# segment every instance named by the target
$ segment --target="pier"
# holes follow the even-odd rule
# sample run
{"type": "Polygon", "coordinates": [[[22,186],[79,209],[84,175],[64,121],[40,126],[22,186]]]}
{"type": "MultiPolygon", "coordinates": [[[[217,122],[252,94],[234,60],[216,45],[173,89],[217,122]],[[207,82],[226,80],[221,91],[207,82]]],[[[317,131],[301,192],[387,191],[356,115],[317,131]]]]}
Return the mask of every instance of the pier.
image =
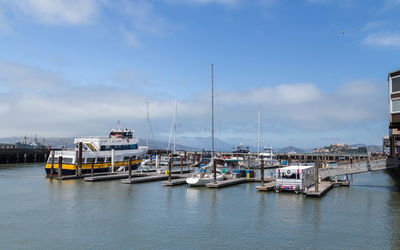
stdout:
{"type": "Polygon", "coordinates": [[[25,163],[29,163],[46,162],[49,155],[50,150],[46,148],[15,148],[15,146],[11,146],[14,144],[10,144],[10,146],[3,146],[6,144],[0,144],[0,164],[4,164],[25,163]]]}

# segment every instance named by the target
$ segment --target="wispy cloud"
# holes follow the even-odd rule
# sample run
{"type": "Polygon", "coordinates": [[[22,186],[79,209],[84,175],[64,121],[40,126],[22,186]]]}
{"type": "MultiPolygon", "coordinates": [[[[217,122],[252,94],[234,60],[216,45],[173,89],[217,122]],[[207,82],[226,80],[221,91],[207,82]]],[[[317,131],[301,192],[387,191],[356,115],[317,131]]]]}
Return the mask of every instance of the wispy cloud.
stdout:
{"type": "MultiPolygon", "coordinates": [[[[146,111],[145,102],[149,99],[153,128],[159,136],[167,137],[174,108],[174,101],[155,95],[148,97],[145,93],[154,93],[154,85],[142,86],[142,91],[138,91],[137,82],[146,82],[146,77],[131,70],[116,74],[123,78],[129,77],[130,81],[123,85],[116,84],[109,86],[92,84],[88,85],[72,84],[58,72],[16,63],[2,62],[0,68],[5,68],[0,73],[0,78],[11,90],[7,93],[0,94],[0,112],[4,118],[0,122],[0,136],[31,134],[41,134],[47,136],[67,136],[91,134],[101,134],[119,118],[137,129],[139,133],[145,129],[146,111]],[[37,91],[31,91],[34,85],[37,91]],[[53,91],[44,91],[51,87],[53,91]],[[1,133],[7,130],[7,134],[1,133]]],[[[358,81],[342,85],[334,92],[324,93],[313,83],[286,84],[249,89],[241,91],[223,90],[216,91],[216,121],[222,124],[225,138],[255,133],[253,126],[256,118],[256,107],[260,104],[263,111],[264,120],[271,131],[292,130],[300,132],[333,131],[381,120],[385,118],[385,94],[376,84],[365,81],[358,81]]],[[[204,133],[204,128],[208,128],[210,115],[209,92],[178,101],[179,129],[181,134],[196,136],[204,133]]]]}
{"type": "Polygon", "coordinates": [[[63,81],[57,73],[51,71],[43,70],[39,68],[24,65],[19,63],[13,62],[0,62],[0,81],[2,86],[6,86],[10,88],[21,90],[28,89],[36,89],[56,87],[63,81]]]}
{"type": "Polygon", "coordinates": [[[98,1],[94,0],[21,0],[17,1],[9,0],[4,0],[0,2],[2,8],[7,8],[13,12],[15,16],[20,16],[22,13],[41,23],[51,25],[76,25],[92,23],[98,12],[100,10],[98,1]]]}
{"type": "Polygon", "coordinates": [[[362,42],[365,46],[366,45],[381,47],[396,47],[400,46],[400,32],[376,32],[378,33],[373,33],[368,35],[362,42]]]}
{"type": "Polygon", "coordinates": [[[163,35],[171,31],[172,26],[168,20],[154,10],[154,7],[149,2],[141,1],[125,1],[122,7],[124,12],[127,16],[128,21],[130,22],[133,29],[137,31],[159,35],[163,35]]]}

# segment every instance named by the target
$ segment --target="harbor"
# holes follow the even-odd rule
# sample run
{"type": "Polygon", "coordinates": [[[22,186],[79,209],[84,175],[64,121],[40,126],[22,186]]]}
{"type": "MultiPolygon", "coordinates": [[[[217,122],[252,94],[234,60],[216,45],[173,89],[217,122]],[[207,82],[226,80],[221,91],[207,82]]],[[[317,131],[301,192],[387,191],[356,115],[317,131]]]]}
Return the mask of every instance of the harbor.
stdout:
{"type": "Polygon", "coordinates": [[[188,188],[184,185],[170,187],[162,185],[162,181],[150,182],[132,185],[121,184],[119,180],[90,183],[81,179],[64,181],[43,179],[43,164],[30,164],[21,166],[5,165],[0,166],[0,199],[8,201],[0,207],[1,227],[8,226],[0,235],[0,244],[9,248],[71,248],[71,237],[79,248],[131,248],[133,243],[135,248],[161,248],[167,244],[172,248],[182,248],[182,243],[190,242],[192,248],[204,248],[204,242],[197,239],[206,233],[212,248],[265,248],[268,244],[276,247],[289,248],[296,242],[299,248],[314,246],[318,248],[330,248],[332,235],[341,239],[335,241],[335,248],[356,248],[395,249],[400,247],[398,225],[400,221],[399,213],[400,191],[391,176],[382,171],[377,171],[354,175],[350,187],[332,188],[322,199],[318,199],[284,192],[279,193],[255,191],[260,182],[248,182],[220,189],[210,188],[188,188]],[[299,242],[294,239],[281,240],[282,231],[287,235],[297,234],[303,239],[299,242]],[[99,238],[98,236],[107,234],[110,230],[119,232],[114,235],[99,238]],[[218,230],[219,234],[209,234],[210,230],[218,230]],[[47,237],[40,237],[44,234],[52,238],[50,242],[47,237]],[[372,221],[371,216],[380,219],[372,221]],[[250,241],[242,239],[251,237],[250,241]],[[78,237],[83,234],[87,237],[78,237]]]}
{"type": "Polygon", "coordinates": [[[400,65],[398,61],[400,54],[400,0],[369,1],[307,0],[294,1],[262,0],[118,0],[0,0],[0,250],[29,249],[178,249],[234,250],[239,249],[400,249],[400,65]]]}

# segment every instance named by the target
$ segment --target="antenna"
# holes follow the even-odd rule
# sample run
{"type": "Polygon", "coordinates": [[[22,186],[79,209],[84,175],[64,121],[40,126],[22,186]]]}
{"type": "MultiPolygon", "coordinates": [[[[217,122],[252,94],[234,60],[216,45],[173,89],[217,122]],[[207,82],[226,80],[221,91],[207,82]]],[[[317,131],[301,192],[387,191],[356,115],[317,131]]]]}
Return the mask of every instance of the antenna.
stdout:
{"type": "Polygon", "coordinates": [[[260,125],[261,113],[260,104],[258,107],[258,130],[257,145],[257,154],[261,153],[260,152],[260,125]]]}
{"type": "Polygon", "coordinates": [[[211,75],[212,91],[212,150],[211,155],[213,158],[214,154],[214,87],[213,70],[213,64],[211,64],[211,75]]]}
{"type": "Polygon", "coordinates": [[[149,116],[148,105],[148,101],[146,101],[147,119],[146,134],[146,139],[147,147],[149,147],[149,116]]]}
{"type": "Polygon", "coordinates": [[[174,123],[174,155],[176,152],[176,134],[177,118],[177,100],[175,100],[175,108],[174,123]]]}

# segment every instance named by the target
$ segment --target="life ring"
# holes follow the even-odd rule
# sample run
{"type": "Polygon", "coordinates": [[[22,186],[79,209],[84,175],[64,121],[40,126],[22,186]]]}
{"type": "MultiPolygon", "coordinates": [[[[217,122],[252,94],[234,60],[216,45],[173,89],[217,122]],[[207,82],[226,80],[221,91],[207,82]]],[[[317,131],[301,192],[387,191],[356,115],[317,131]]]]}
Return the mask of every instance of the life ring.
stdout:
{"type": "Polygon", "coordinates": [[[285,173],[288,177],[289,176],[293,174],[293,173],[291,169],[287,169],[285,173]]]}

